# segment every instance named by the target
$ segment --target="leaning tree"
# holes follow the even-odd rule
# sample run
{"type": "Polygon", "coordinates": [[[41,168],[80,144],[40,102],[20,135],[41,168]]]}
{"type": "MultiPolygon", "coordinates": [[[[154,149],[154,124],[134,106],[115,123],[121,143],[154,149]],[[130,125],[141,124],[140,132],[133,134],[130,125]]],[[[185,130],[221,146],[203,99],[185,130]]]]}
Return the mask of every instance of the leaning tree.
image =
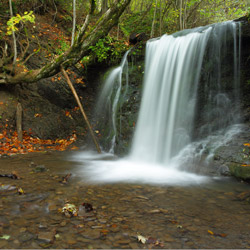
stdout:
{"type": "Polygon", "coordinates": [[[10,66],[11,62],[14,64],[16,63],[12,60],[7,60],[12,57],[6,54],[3,50],[2,57],[0,60],[0,84],[8,84],[31,83],[37,82],[39,80],[45,78],[50,77],[56,74],[60,71],[62,67],[65,69],[75,64],[80,61],[83,57],[88,56],[90,52],[90,46],[95,45],[97,41],[107,35],[110,30],[118,23],[120,17],[126,8],[129,4],[131,0],[115,0],[108,10],[101,16],[94,26],[90,25],[91,21],[95,18],[94,12],[96,7],[95,0],[90,0],[90,8],[89,12],[86,16],[85,20],[78,32],[71,47],[66,51],[62,54],[55,58],[44,66],[40,68],[36,69],[20,71],[21,70],[15,70],[15,65],[10,66]],[[12,70],[5,70],[9,68],[12,70]]]}

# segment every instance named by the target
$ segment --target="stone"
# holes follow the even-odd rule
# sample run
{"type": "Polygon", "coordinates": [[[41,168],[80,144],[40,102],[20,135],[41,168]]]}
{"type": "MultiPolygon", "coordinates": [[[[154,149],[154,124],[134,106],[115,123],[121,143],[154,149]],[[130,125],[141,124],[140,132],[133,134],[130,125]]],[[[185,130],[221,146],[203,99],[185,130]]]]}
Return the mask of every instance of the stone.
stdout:
{"type": "Polygon", "coordinates": [[[186,228],[188,231],[195,232],[198,230],[196,227],[190,226],[186,228]]]}
{"type": "Polygon", "coordinates": [[[53,231],[49,231],[45,232],[39,232],[38,235],[38,240],[44,241],[48,243],[52,242],[54,240],[55,232],[53,231]]]}
{"type": "Polygon", "coordinates": [[[81,235],[85,238],[93,240],[101,238],[100,237],[100,232],[99,230],[91,229],[86,229],[81,235]]]}
{"type": "Polygon", "coordinates": [[[46,167],[43,165],[39,165],[35,167],[34,172],[38,173],[47,171],[46,167]]]}
{"type": "Polygon", "coordinates": [[[19,232],[22,233],[26,232],[27,230],[27,228],[23,227],[22,227],[19,232]]]}
{"type": "Polygon", "coordinates": [[[248,164],[247,166],[235,163],[231,163],[229,166],[230,173],[231,175],[236,177],[237,178],[244,180],[250,180],[250,167],[248,164]]]}
{"type": "Polygon", "coordinates": [[[60,226],[64,227],[67,223],[66,221],[62,221],[60,224],[60,226]]]}
{"type": "Polygon", "coordinates": [[[95,225],[90,228],[94,229],[102,229],[104,227],[101,225],[95,225]]]}
{"type": "Polygon", "coordinates": [[[79,242],[86,243],[90,243],[91,241],[91,239],[89,239],[82,237],[77,237],[76,241],[77,240],[79,242]]]}
{"type": "Polygon", "coordinates": [[[19,246],[20,245],[20,241],[17,239],[16,239],[12,242],[17,246],[19,246]]]}
{"type": "Polygon", "coordinates": [[[172,236],[167,234],[166,236],[165,234],[164,241],[169,242],[175,242],[175,240],[172,236]]]}
{"type": "Polygon", "coordinates": [[[73,239],[68,239],[67,242],[69,245],[73,245],[77,243],[77,241],[73,239]]]}
{"type": "Polygon", "coordinates": [[[34,238],[34,235],[28,232],[25,232],[21,233],[18,237],[19,241],[21,242],[25,242],[29,241],[34,238]]]}
{"type": "Polygon", "coordinates": [[[159,209],[154,209],[147,212],[151,214],[161,213],[161,210],[159,209]]]}

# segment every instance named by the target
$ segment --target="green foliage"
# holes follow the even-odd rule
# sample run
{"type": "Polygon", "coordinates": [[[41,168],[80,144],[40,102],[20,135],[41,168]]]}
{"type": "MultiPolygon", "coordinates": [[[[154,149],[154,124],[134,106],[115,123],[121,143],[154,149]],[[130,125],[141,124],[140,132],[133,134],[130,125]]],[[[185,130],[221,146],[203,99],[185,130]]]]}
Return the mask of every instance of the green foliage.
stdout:
{"type": "Polygon", "coordinates": [[[69,42],[65,41],[67,40],[62,39],[58,39],[57,42],[59,42],[59,45],[56,46],[55,51],[57,55],[61,55],[62,54],[67,50],[71,47],[70,46],[69,42]]]}
{"type": "Polygon", "coordinates": [[[110,62],[115,63],[113,62],[118,62],[122,57],[124,53],[127,49],[127,47],[124,43],[123,41],[120,41],[116,39],[109,36],[106,37],[99,40],[96,44],[95,46],[90,46],[90,48],[94,55],[97,59],[98,62],[105,62],[108,58],[110,62]]]}
{"type": "Polygon", "coordinates": [[[35,23],[35,17],[33,13],[33,11],[28,12],[24,12],[24,15],[22,16],[19,14],[16,15],[9,19],[9,21],[7,23],[7,35],[11,35],[14,30],[14,32],[18,31],[17,25],[22,22],[23,23],[28,22],[35,23]]]}
{"type": "Polygon", "coordinates": [[[142,17],[144,13],[138,12],[134,12],[136,13],[130,13],[123,16],[123,20],[120,23],[120,28],[123,33],[126,37],[129,37],[130,34],[136,32],[134,33],[139,33],[144,32],[149,34],[151,29],[152,15],[150,12],[149,14],[142,17]]]}

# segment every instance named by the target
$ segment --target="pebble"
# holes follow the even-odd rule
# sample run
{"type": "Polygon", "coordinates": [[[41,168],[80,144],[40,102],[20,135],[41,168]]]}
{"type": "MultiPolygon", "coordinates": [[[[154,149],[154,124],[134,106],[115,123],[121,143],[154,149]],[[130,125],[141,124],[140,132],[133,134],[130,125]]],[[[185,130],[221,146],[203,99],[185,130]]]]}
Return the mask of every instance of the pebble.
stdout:
{"type": "Polygon", "coordinates": [[[166,236],[165,234],[164,241],[169,242],[174,242],[175,240],[172,236],[167,234],[166,236]]]}
{"type": "Polygon", "coordinates": [[[55,232],[51,232],[50,231],[46,232],[39,232],[38,235],[38,239],[44,241],[48,243],[52,242],[54,240],[55,232]]]}
{"type": "Polygon", "coordinates": [[[195,227],[189,226],[191,227],[187,227],[186,229],[192,232],[196,232],[198,229],[195,227]]]}
{"type": "Polygon", "coordinates": [[[28,232],[23,232],[25,233],[21,233],[18,237],[18,238],[20,242],[25,242],[29,241],[34,238],[34,235],[28,232]]]}
{"type": "Polygon", "coordinates": [[[19,246],[20,245],[20,241],[17,239],[16,239],[12,242],[17,246],[19,246]]]}
{"type": "Polygon", "coordinates": [[[97,225],[95,226],[91,226],[92,229],[102,229],[104,227],[101,225],[97,225]]]}
{"type": "Polygon", "coordinates": [[[154,209],[147,212],[151,214],[161,213],[161,210],[159,209],[154,209]]]}
{"type": "Polygon", "coordinates": [[[98,221],[102,224],[106,224],[107,222],[107,220],[103,219],[99,219],[98,221]]]}
{"type": "Polygon", "coordinates": [[[144,200],[149,200],[149,198],[145,196],[139,195],[140,196],[136,196],[136,198],[144,200]]]}
{"type": "Polygon", "coordinates": [[[62,221],[60,224],[60,226],[64,227],[67,223],[66,221],[62,221]]]}
{"type": "Polygon", "coordinates": [[[94,239],[99,239],[100,237],[100,232],[97,230],[90,229],[86,229],[81,235],[86,238],[89,239],[96,240],[94,239]]]}
{"type": "Polygon", "coordinates": [[[76,241],[77,239],[78,243],[79,241],[83,243],[87,243],[91,242],[91,240],[83,237],[77,237],[76,241]]]}
{"type": "Polygon", "coordinates": [[[73,239],[68,239],[67,242],[69,245],[73,245],[77,243],[77,241],[73,239]]]}
{"type": "Polygon", "coordinates": [[[49,211],[56,211],[58,208],[56,204],[50,204],[48,207],[49,211]]]}
{"type": "Polygon", "coordinates": [[[22,227],[19,232],[22,233],[26,232],[27,230],[27,228],[23,227],[22,227]]]}
{"type": "Polygon", "coordinates": [[[117,227],[111,227],[110,230],[111,232],[116,233],[120,231],[121,230],[117,227]]]}

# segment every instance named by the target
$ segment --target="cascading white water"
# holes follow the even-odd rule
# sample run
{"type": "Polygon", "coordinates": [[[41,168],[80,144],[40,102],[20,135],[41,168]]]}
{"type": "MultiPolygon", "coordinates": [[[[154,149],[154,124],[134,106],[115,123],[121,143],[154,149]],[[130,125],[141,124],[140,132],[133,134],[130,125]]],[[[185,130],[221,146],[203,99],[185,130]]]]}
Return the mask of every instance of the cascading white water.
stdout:
{"type": "Polygon", "coordinates": [[[193,122],[197,86],[199,79],[202,61],[208,38],[212,28],[209,28],[202,32],[191,33],[185,36],[179,37],[169,36],[165,35],[159,39],[148,42],[147,46],[146,71],[143,96],[132,149],[132,157],[137,158],[142,158],[149,161],[164,163],[168,164],[172,156],[179,152],[181,148],[190,142],[190,134],[193,122]]]}
{"type": "MultiPolygon", "coordinates": [[[[205,27],[201,27],[191,30],[186,30],[173,35],[165,35],[158,39],[151,40],[147,43],[145,75],[144,79],[142,100],[130,155],[126,158],[116,161],[101,160],[99,155],[80,154],[75,159],[86,162],[85,174],[89,180],[100,182],[144,182],[158,184],[175,184],[180,185],[207,181],[206,177],[197,175],[189,172],[200,172],[189,167],[206,151],[207,158],[206,163],[217,147],[227,143],[236,134],[240,131],[240,127],[236,125],[239,117],[238,100],[240,49],[240,25],[233,22],[226,22],[205,27]],[[231,61],[226,68],[221,66],[229,60],[231,61]],[[227,76],[233,73],[229,80],[227,76]]],[[[103,91],[103,100],[110,101],[113,94],[112,115],[112,124],[115,132],[111,149],[111,153],[115,146],[114,141],[117,134],[116,121],[117,108],[122,86],[121,78],[127,53],[120,67],[114,70],[110,76],[103,91]],[[119,79],[117,84],[115,79],[119,79]]],[[[124,84],[127,88],[129,83],[124,84]]]]}
{"type": "Polygon", "coordinates": [[[114,150],[117,134],[117,126],[116,121],[117,117],[118,103],[122,96],[125,96],[127,91],[128,85],[128,64],[127,57],[130,51],[129,49],[123,57],[122,61],[119,67],[117,67],[111,71],[106,80],[98,101],[97,108],[97,112],[100,117],[100,114],[104,115],[105,110],[106,110],[108,118],[111,117],[111,126],[105,125],[110,128],[108,137],[111,137],[111,144],[109,152],[114,154],[114,150]],[[122,83],[123,77],[123,73],[125,76],[125,89],[122,94],[122,89],[123,85],[122,83]]]}
{"type": "MultiPolygon", "coordinates": [[[[234,41],[234,49],[232,65],[232,70],[234,74],[232,81],[233,88],[232,92],[237,93],[237,85],[239,82],[239,55],[237,47],[237,24],[233,22],[226,22],[210,26],[197,29],[183,36],[180,32],[178,36],[169,36],[165,35],[158,39],[152,40],[147,43],[146,65],[143,95],[131,153],[132,158],[144,159],[147,161],[161,163],[168,165],[173,157],[180,153],[183,148],[192,142],[192,138],[197,101],[197,94],[198,84],[203,84],[205,93],[208,96],[206,104],[209,108],[205,111],[206,122],[201,126],[207,128],[210,133],[224,129],[233,123],[230,119],[236,116],[234,112],[230,112],[232,100],[224,91],[223,85],[221,81],[221,71],[222,57],[225,56],[222,51],[227,45],[227,37],[234,41]],[[210,71],[208,82],[200,82],[201,71],[205,49],[209,51],[210,55],[208,55],[210,63],[214,63],[213,57],[217,57],[215,63],[210,71]]],[[[233,94],[234,99],[238,94],[233,94]]]]}

